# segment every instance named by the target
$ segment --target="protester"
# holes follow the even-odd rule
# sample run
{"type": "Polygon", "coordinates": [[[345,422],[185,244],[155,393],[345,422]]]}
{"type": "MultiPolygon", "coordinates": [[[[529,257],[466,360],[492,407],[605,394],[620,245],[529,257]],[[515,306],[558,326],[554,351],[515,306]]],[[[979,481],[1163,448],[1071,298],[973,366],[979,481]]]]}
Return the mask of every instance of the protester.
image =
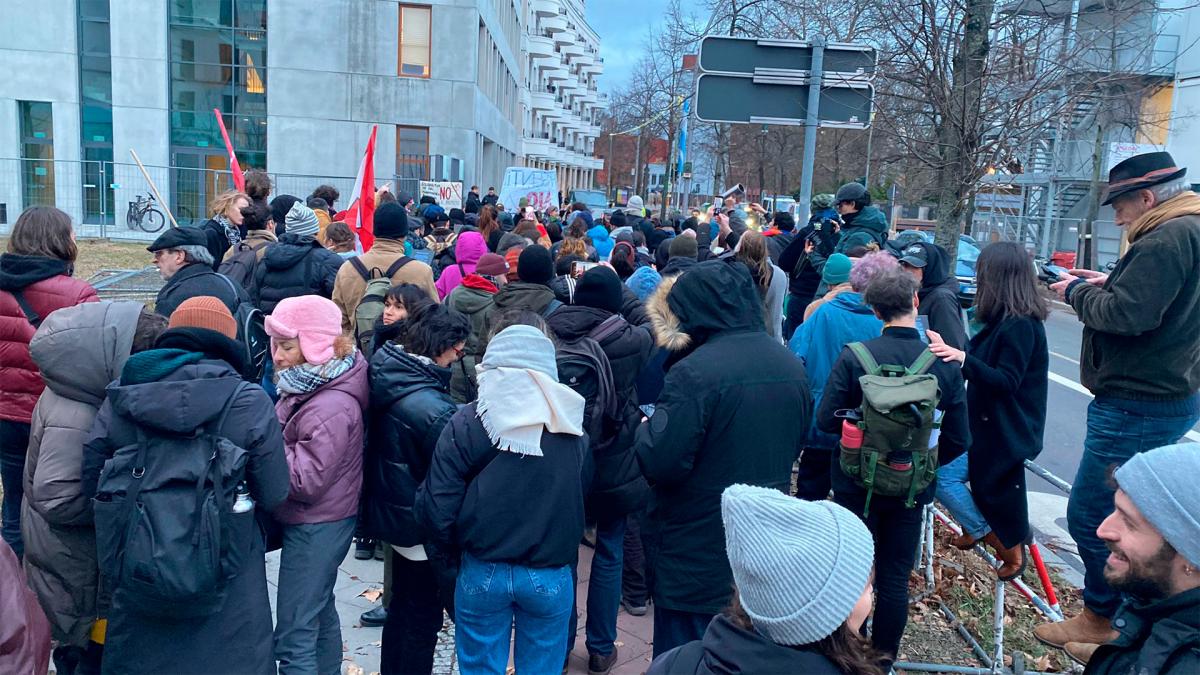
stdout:
{"type": "Polygon", "coordinates": [[[146,248],[154,255],[154,263],[163,279],[167,282],[159,291],[155,303],[155,312],[167,318],[185,301],[191,298],[205,296],[218,298],[232,314],[242,302],[250,301],[246,291],[237,283],[214,271],[209,251],[205,245],[206,237],[203,230],[190,227],[180,227],[167,230],[146,248]]]}
{"type": "Polygon", "coordinates": [[[417,493],[414,516],[431,541],[442,547],[461,549],[462,555],[455,594],[456,645],[459,668],[464,675],[504,672],[511,649],[518,673],[559,673],[564,664],[563,643],[575,595],[571,572],[584,526],[585,464],[588,444],[582,428],[584,399],[559,382],[553,344],[540,317],[525,310],[501,316],[479,367],[479,398],[454,414],[437,442],[428,474],[417,493]]]}
{"type": "Polygon", "coordinates": [[[392,286],[387,292],[384,298],[384,307],[376,326],[374,336],[375,340],[374,349],[380,348],[389,341],[397,341],[402,338],[406,325],[406,321],[409,315],[423,305],[434,304],[422,287],[405,283],[392,286]]]}
{"type": "Polygon", "coordinates": [[[322,198],[310,196],[304,203],[308,208],[312,209],[318,220],[318,232],[317,239],[324,245],[328,245],[326,238],[326,232],[332,221],[329,204],[322,198]]]}
{"type": "Polygon", "coordinates": [[[873,205],[870,194],[862,183],[852,182],[844,185],[838,190],[834,198],[836,209],[842,221],[840,237],[835,248],[835,252],[845,253],[856,246],[869,246],[873,244],[878,248],[882,247],[887,238],[888,225],[886,217],[882,211],[873,205]]]}
{"type": "Polygon", "coordinates": [[[697,264],[698,246],[696,237],[685,234],[670,240],[668,245],[669,257],[667,264],[659,271],[664,279],[677,275],[691,268],[697,264]]]}
{"type": "Polygon", "coordinates": [[[407,258],[404,253],[404,240],[408,233],[408,217],[403,208],[397,204],[383,204],[374,214],[374,230],[375,241],[371,250],[357,257],[359,263],[366,271],[366,275],[354,264],[355,259],[348,260],[339,270],[336,277],[332,299],[341,309],[343,316],[342,328],[345,333],[354,329],[356,311],[366,289],[369,279],[378,276],[389,278],[393,284],[412,283],[424,288],[432,300],[439,300],[431,269],[427,264],[407,258]]]}
{"type": "Polygon", "coordinates": [[[828,257],[821,273],[821,282],[828,290],[822,297],[814,299],[805,307],[803,314],[803,320],[808,321],[811,317],[822,305],[843,293],[854,290],[854,287],[850,280],[853,263],[852,259],[840,253],[834,253],[828,257]]]}
{"type": "Polygon", "coordinates": [[[466,232],[457,238],[454,250],[455,263],[444,269],[436,283],[439,299],[444,300],[469,275],[474,272],[478,260],[488,251],[485,239],[477,232],[466,232]]]}
{"type": "Polygon", "coordinates": [[[470,328],[462,357],[454,364],[450,381],[450,390],[456,403],[466,403],[475,399],[477,391],[476,376],[476,366],[482,354],[486,335],[489,329],[487,322],[494,296],[504,284],[508,266],[503,257],[493,253],[486,253],[477,262],[473,273],[467,275],[460,286],[451,291],[446,300],[447,305],[467,317],[470,328]]]}
{"type": "Polygon", "coordinates": [[[244,177],[244,187],[245,193],[252,203],[257,203],[265,206],[269,206],[267,201],[274,187],[268,173],[264,170],[255,168],[245,172],[244,177]]]}
{"type": "MultiPolygon", "coordinates": [[[[280,236],[288,232],[287,217],[293,206],[298,203],[304,206],[303,202],[297,196],[284,194],[277,196],[269,202],[269,208],[270,220],[275,224],[275,233],[280,236]]],[[[318,224],[319,231],[319,220],[314,211],[313,216],[314,222],[318,224]]],[[[305,208],[311,210],[311,208],[305,206],[305,208]]],[[[244,230],[249,229],[245,225],[244,230]]]]}
{"type": "Polygon", "coordinates": [[[1101,646],[1070,642],[1063,647],[1072,658],[1087,664],[1087,675],[1114,675],[1126,673],[1159,673],[1173,675],[1200,672],[1200,652],[1196,647],[1200,634],[1200,564],[1200,507],[1193,479],[1200,468],[1200,444],[1188,443],[1158,448],[1136,455],[1115,471],[1115,509],[1101,524],[1096,533],[1111,551],[1104,568],[1104,576],[1111,588],[1127,595],[1112,624],[1120,629],[1114,639],[1101,646]]]}
{"type": "MultiPolygon", "coordinates": [[[[936,476],[922,490],[920,479],[931,474],[920,470],[919,451],[911,450],[905,466],[899,452],[877,458],[899,474],[897,481],[909,497],[885,495],[876,486],[869,489],[845,471],[844,465],[857,470],[853,454],[832,465],[831,473],[834,501],[863,518],[875,541],[875,581],[876,601],[871,634],[873,645],[888,656],[884,666],[890,666],[898,653],[908,614],[908,582],[921,532],[923,506],[931,502],[936,488],[936,476]]],[[[936,409],[943,411],[935,461],[944,465],[966,451],[970,438],[963,381],[960,370],[931,356],[916,329],[918,281],[899,269],[880,273],[866,287],[863,299],[884,324],[882,336],[860,343],[877,364],[900,366],[919,376],[930,372],[936,379],[936,409]]],[[[844,420],[836,412],[863,408],[864,420],[867,413],[861,378],[868,372],[849,345],[837,360],[828,379],[816,415],[818,430],[831,434],[842,432],[844,420]]],[[[931,410],[917,408],[922,414],[922,425],[903,441],[895,441],[896,447],[926,447],[933,427],[931,410]]],[[[880,482],[887,471],[881,468],[872,473],[880,482]]],[[[880,439],[881,446],[893,442],[885,436],[880,439]]]]}
{"type": "Polygon", "coordinates": [[[784,251],[796,239],[795,228],[795,221],[791,214],[784,211],[774,213],[769,229],[764,230],[763,235],[767,238],[768,250],[772,264],[782,266],[780,262],[784,251]]]}
{"type": "Polygon", "coordinates": [[[469,190],[465,198],[465,213],[477,213],[481,205],[479,190],[478,185],[472,185],[469,190]]]}
{"type": "Polygon", "coordinates": [[[1102,571],[1109,550],[1095,533],[1109,509],[1113,492],[1107,482],[1109,466],[1125,462],[1142,450],[1176,442],[1200,419],[1200,332],[1194,329],[1200,322],[1200,195],[1195,195],[1169,153],[1159,152],[1134,156],[1116,165],[1109,173],[1109,189],[1104,203],[1113,205],[1116,223],[1124,229],[1128,247],[1110,274],[1074,269],[1053,287],[1074,310],[1084,329],[1079,381],[1095,396],[1088,408],[1087,433],[1067,512],[1068,528],[1085,565],[1084,612],[1060,624],[1039,626],[1034,633],[1042,641],[1057,646],[1067,642],[1104,643],[1113,636],[1110,622],[1121,596],[1105,581],[1102,571]]]}
{"type": "Polygon", "coordinates": [[[34,593],[26,584],[20,561],[6,541],[0,540],[0,615],[5,619],[0,625],[0,672],[42,675],[47,674],[51,651],[51,629],[34,593]]]}
{"type": "Polygon", "coordinates": [[[967,397],[972,444],[968,452],[940,469],[937,496],[963,527],[963,534],[952,542],[957,548],[968,549],[981,539],[995,550],[1003,565],[996,571],[1001,581],[1018,576],[1025,566],[1023,545],[1030,539],[1024,461],[1034,459],[1041,452],[1047,407],[1049,355],[1044,325],[1048,309],[1037,288],[1037,280],[1024,247],[1014,242],[999,242],[984,249],[976,264],[978,289],[974,318],[983,328],[972,337],[965,352],[949,346],[936,331],[929,331],[930,350],[946,362],[961,364],[964,379],[970,384],[967,397]],[[969,477],[971,489],[965,488],[969,477]]]}
{"type": "MultiPolygon", "coordinates": [[[[834,365],[846,344],[873,339],[880,336],[883,324],[863,299],[863,293],[872,280],[880,274],[899,267],[890,253],[880,251],[870,254],[851,267],[851,260],[840,254],[831,255],[823,271],[826,282],[836,287],[840,286],[841,270],[846,270],[848,288],[822,303],[799,327],[789,343],[790,349],[803,362],[808,375],[814,401],[814,408],[820,407],[825,387],[834,365]]],[[[831,489],[831,466],[839,440],[838,436],[820,431],[815,418],[807,435],[797,468],[796,496],[807,500],[822,500],[827,498],[831,489]]]]}
{"type": "Polygon", "coordinates": [[[218,272],[244,288],[250,288],[254,280],[254,274],[268,246],[278,240],[276,233],[276,223],[282,223],[283,219],[276,221],[269,210],[258,204],[253,204],[242,210],[242,226],[246,235],[238,244],[229,248],[217,268],[218,272]]]}
{"type": "Polygon", "coordinates": [[[326,204],[326,211],[330,217],[335,216],[338,212],[336,208],[336,202],[340,197],[340,192],[336,187],[326,184],[315,187],[309,197],[312,200],[313,198],[322,199],[326,204]]]}
{"type": "Polygon", "coordinates": [[[721,501],[727,553],[736,587],[731,606],[709,624],[702,639],[677,648],[655,659],[647,675],[686,673],[791,673],[843,675],[884,675],[879,656],[859,634],[872,604],[871,570],[875,553],[870,533],[851,512],[831,502],[795,500],[776,490],[737,484],[724,490],[721,501]]]}
{"type": "Polygon", "coordinates": [[[958,299],[959,284],[951,269],[952,260],[941,246],[925,242],[917,242],[905,248],[900,257],[900,265],[920,282],[919,301],[919,315],[925,318],[925,329],[938,332],[950,347],[960,350],[966,349],[967,339],[961,306],[958,299]]]}
{"type": "Polygon", "coordinates": [[[344,261],[341,257],[325,248],[316,239],[318,223],[315,212],[297,201],[286,215],[287,232],[275,243],[268,246],[255,273],[252,295],[259,309],[270,315],[283,299],[308,295],[316,295],[327,299],[332,296],[337,276],[344,261]]]}
{"type": "MultiPolygon", "coordinates": [[[[587,235],[601,260],[607,260],[611,253],[615,242],[612,238],[608,229],[602,223],[596,223],[587,230],[587,235]]],[[[590,215],[585,212],[580,212],[582,218],[586,221],[590,220],[590,215]]],[[[616,225],[615,219],[613,224],[616,225]]]]}
{"type": "Polygon", "coordinates": [[[3,493],[0,533],[19,559],[23,554],[21,519],[24,469],[33,410],[45,386],[37,365],[31,358],[29,344],[42,321],[58,309],[98,300],[95,290],[85,282],[71,278],[78,251],[69,215],[55,208],[43,206],[26,209],[13,225],[5,253],[0,254],[0,390],[0,477],[3,493]]]}
{"type": "Polygon", "coordinates": [[[228,191],[218,195],[210,204],[210,218],[200,226],[206,239],[201,245],[207,248],[214,270],[230,248],[236,248],[244,237],[242,210],[250,206],[251,201],[249,195],[239,191],[228,191]]]}
{"type": "Polygon", "coordinates": [[[493,186],[489,186],[487,193],[481,200],[482,205],[487,206],[495,206],[499,200],[499,196],[496,192],[496,188],[493,186]]]}
{"type": "MultiPolygon", "coordinates": [[[[147,551],[126,547],[124,537],[98,537],[97,554],[101,562],[102,582],[114,594],[107,615],[103,664],[105,672],[237,673],[274,673],[272,650],[272,619],[265,572],[264,541],[261,530],[253,525],[256,510],[264,517],[282,504],[288,495],[289,473],[280,428],[268,396],[256,385],[242,381],[242,351],[236,343],[237,325],[224,303],[213,297],[192,297],[179,305],[153,349],[129,356],[118,381],[108,386],[108,393],[85,444],[81,480],[84,498],[93,498],[98,534],[102,525],[111,530],[113,507],[125,508],[104,483],[117,479],[107,474],[97,493],[102,466],[110,460],[128,471],[134,458],[129,449],[148,442],[160,451],[194,449],[192,438],[207,428],[246,453],[244,473],[230,482],[243,482],[254,507],[238,516],[243,527],[222,526],[221,551],[240,563],[232,577],[218,584],[216,593],[203,598],[212,603],[207,614],[164,620],[157,615],[168,608],[148,605],[141,586],[104,564],[108,560],[124,558],[124,566],[141,565],[154,569],[155,559],[132,560],[132,555],[147,556],[147,551]]],[[[173,501],[178,513],[151,513],[143,496],[141,509],[155,518],[192,521],[195,506],[191,500],[173,501]]],[[[158,547],[185,547],[192,537],[159,541],[158,547]]],[[[154,510],[165,509],[164,494],[155,494],[154,510]]],[[[171,463],[151,463],[164,471],[171,463]]],[[[232,503],[232,485],[225,493],[232,503]]]]}
{"type": "MultiPolygon", "coordinates": [[[[651,354],[653,339],[648,329],[628,324],[620,314],[624,287],[613,270],[597,266],[581,276],[575,292],[575,304],[562,307],[549,316],[547,322],[560,342],[570,343],[585,338],[594,339],[603,352],[612,381],[597,383],[601,391],[608,390],[615,404],[611,419],[591,420],[597,432],[588,438],[596,470],[586,502],[588,520],[596,522],[596,536],[588,583],[586,637],[590,673],[606,673],[616,664],[618,656],[616,628],[621,596],[622,551],[626,516],[645,507],[647,488],[633,451],[633,437],[641,415],[637,407],[636,379],[651,354]]],[[[568,634],[568,644],[573,646],[575,634],[573,619],[568,634]]]]}
{"type": "Polygon", "coordinates": [[[814,299],[819,288],[827,285],[821,280],[825,261],[832,255],[840,239],[838,228],[839,219],[837,211],[833,210],[834,194],[820,194],[813,197],[811,204],[811,215],[808,222],[780,255],[778,265],[789,276],[789,296],[787,301],[784,340],[790,340],[796,329],[805,319],[807,307],[814,299]]]}
{"type": "Polygon", "coordinates": [[[740,238],[736,247],[736,259],[745,264],[751,275],[764,308],[764,317],[767,334],[771,337],[782,341],[783,306],[788,284],[783,272],[772,263],[768,253],[767,239],[760,232],[749,230],[740,238]]]}
{"type": "Polygon", "coordinates": [[[322,237],[327,248],[336,253],[344,260],[358,255],[355,250],[356,238],[349,226],[342,222],[330,222],[324,230],[322,237]]]}
{"type": "Polygon", "coordinates": [[[29,586],[36,592],[49,620],[57,646],[52,654],[58,674],[99,673],[103,641],[91,639],[103,630],[95,626],[105,603],[97,581],[96,534],[88,516],[92,508],[81,492],[78,476],[83,456],[83,442],[106,395],[106,387],[119,377],[129,355],[149,350],[166,327],[168,320],[147,310],[139,301],[84,303],[53,312],[41,325],[30,344],[30,352],[47,386],[34,410],[24,477],[25,500],[21,518],[29,586]]]}
{"type": "MultiPolygon", "coordinates": [[[[555,296],[549,285],[554,277],[554,269],[548,250],[540,246],[529,246],[520,252],[517,269],[518,280],[504,284],[495,295],[492,304],[487,310],[489,330],[494,330],[495,317],[503,313],[518,309],[531,311],[545,318],[562,304],[555,296]]],[[[486,341],[483,346],[486,350],[486,341]]]]}
{"type": "Polygon", "coordinates": [[[625,280],[625,284],[632,290],[639,301],[644,303],[646,299],[650,296],[662,281],[662,276],[651,266],[638,267],[631,276],[625,280]]]}
{"type": "Polygon", "coordinates": [[[333,592],[338,568],[350,546],[362,483],[363,412],[368,402],[368,365],[351,340],[340,332],[340,309],[331,301],[320,296],[305,295],[282,299],[266,319],[266,332],[270,334],[279,400],[276,406],[291,478],[288,499],[273,512],[283,526],[282,550],[280,555],[274,653],[281,673],[336,672],[340,667],[342,653],[341,628],[333,592]]]}
{"type": "Polygon", "coordinates": [[[371,428],[367,447],[363,515],[368,533],[392,546],[392,566],[386,582],[390,584],[391,599],[382,635],[381,673],[431,673],[433,659],[444,608],[453,615],[453,585],[442,580],[453,579],[458,564],[427,549],[412,514],[417,487],[424,479],[441,432],[457,408],[449,393],[450,369],[458,360],[469,334],[467,318],[447,306],[427,303],[409,317],[402,340],[382,346],[373,356],[370,371],[371,401],[371,428]]]}
{"type": "Polygon", "coordinates": [[[738,262],[707,261],[678,276],[666,278],[646,304],[658,344],[671,351],[664,386],[649,421],[640,425],[635,446],[640,465],[654,492],[648,525],[659,545],[651,563],[653,579],[655,656],[702,636],[707,624],[730,600],[731,577],[721,539],[720,492],[736,482],[786,490],[811,414],[811,398],[803,366],[777,341],[766,335],[757,291],[746,267],[738,262]],[[779,424],[779,410],[788,410],[789,424],[779,424]]]}

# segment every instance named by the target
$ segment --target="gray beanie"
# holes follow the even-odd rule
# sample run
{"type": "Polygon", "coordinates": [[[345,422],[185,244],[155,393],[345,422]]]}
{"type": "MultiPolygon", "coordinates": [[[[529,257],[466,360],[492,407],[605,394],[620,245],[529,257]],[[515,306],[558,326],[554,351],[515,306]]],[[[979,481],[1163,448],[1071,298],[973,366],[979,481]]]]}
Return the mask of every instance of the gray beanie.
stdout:
{"type": "Polygon", "coordinates": [[[302,236],[315,236],[319,230],[319,225],[317,217],[314,211],[298,200],[288,212],[285,219],[286,232],[302,236]]]}
{"type": "Polygon", "coordinates": [[[1172,547],[1192,565],[1200,567],[1200,491],[1195,489],[1195,477],[1200,471],[1200,443],[1183,443],[1161,447],[1135,455],[1116,471],[1115,479],[1120,489],[1126,493],[1141,513],[1172,547]]]}
{"type": "Polygon", "coordinates": [[[867,585],[874,562],[874,548],[871,534],[861,520],[846,509],[830,501],[810,502],[794,498],[773,489],[734,484],[722,493],[722,516],[725,528],[727,553],[742,606],[758,631],[780,645],[802,645],[817,642],[836,631],[848,618],[867,585]]]}
{"type": "Polygon", "coordinates": [[[852,182],[844,185],[839,188],[835,196],[836,203],[846,202],[861,201],[865,200],[867,204],[871,203],[870,195],[865,186],[857,182],[852,182]]]}

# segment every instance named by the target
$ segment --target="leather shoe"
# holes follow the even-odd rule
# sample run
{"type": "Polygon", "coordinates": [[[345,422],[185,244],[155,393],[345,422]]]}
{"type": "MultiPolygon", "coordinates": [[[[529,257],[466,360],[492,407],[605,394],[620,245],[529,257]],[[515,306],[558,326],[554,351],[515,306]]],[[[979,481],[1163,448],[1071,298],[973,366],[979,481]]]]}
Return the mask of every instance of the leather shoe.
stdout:
{"type": "Polygon", "coordinates": [[[379,606],[360,615],[360,624],[364,627],[382,627],[386,621],[388,613],[386,606],[381,603],[379,606]]]}
{"type": "Polygon", "coordinates": [[[1058,648],[1064,648],[1066,644],[1072,642],[1094,644],[1103,644],[1116,639],[1118,633],[1112,629],[1110,620],[1099,615],[1086,607],[1079,615],[1061,622],[1045,623],[1035,627],[1034,634],[1039,641],[1058,648]]]}
{"type": "Polygon", "coordinates": [[[974,537],[964,531],[963,533],[953,538],[950,543],[954,547],[961,550],[971,550],[978,540],[974,537]]]}
{"type": "Polygon", "coordinates": [[[992,547],[1002,564],[995,572],[1001,581],[1009,581],[1018,577],[1023,573],[1026,563],[1024,552],[1024,543],[1019,543],[1012,547],[1005,547],[994,532],[990,532],[983,538],[983,542],[992,547]]]}
{"type": "Polygon", "coordinates": [[[623,598],[621,601],[621,605],[629,615],[636,616],[643,616],[647,614],[648,610],[648,606],[644,604],[640,605],[636,605],[623,598]]]}
{"type": "Polygon", "coordinates": [[[590,675],[607,675],[616,664],[618,653],[618,648],[614,645],[611,653],[607,655],[602,655],[594,653],[589,655],[588,671],[590,675]]]}
{"type": "Polygon", "coordinates": [[[1071,659],[1081,664],[1086,666],[1097,649],[1101,645],[1087,643],[1073,642],[1069,642],[1064,645],[1063,649],[1071,659]]]}

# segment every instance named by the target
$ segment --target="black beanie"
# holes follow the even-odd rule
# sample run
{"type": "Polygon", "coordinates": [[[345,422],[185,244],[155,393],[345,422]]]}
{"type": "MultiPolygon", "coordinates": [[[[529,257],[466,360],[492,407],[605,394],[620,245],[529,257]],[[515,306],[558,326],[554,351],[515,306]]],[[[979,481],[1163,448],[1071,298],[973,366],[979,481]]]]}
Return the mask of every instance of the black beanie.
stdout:
{"type": "Polygon", "coordinates": [[[698,244],[696,238],[691,236],[680,235],[671,240],[669,246],[669,253],[670,257],[681,257],[696,258],[698,254],[698,244]]]}
{"type": "Polygon", "coordinates": [[[389,202],[381,205],[374,213],[374,220],[373,233],[376,238],[387,239],[404,239],[409,231],[408,217],[404,208],[398,203],[389,202]]]}
{"type": "Polygon", "coordinates": [[[554,267],[552,257],[547,249],[539,245],[533,245],[525,248],[519,256],[517,269],[519,280],[530,283],[548,285],[554,277],[554,267]]]}
{"type": "Polygon", "coordinates": [[[601,266],[590,269],[581,277],[576,286],[573,300],[575,304],[599,309],[615,313],[620,312],[623,300],[622,283],[615,272],[608,268],[601,266]]]}

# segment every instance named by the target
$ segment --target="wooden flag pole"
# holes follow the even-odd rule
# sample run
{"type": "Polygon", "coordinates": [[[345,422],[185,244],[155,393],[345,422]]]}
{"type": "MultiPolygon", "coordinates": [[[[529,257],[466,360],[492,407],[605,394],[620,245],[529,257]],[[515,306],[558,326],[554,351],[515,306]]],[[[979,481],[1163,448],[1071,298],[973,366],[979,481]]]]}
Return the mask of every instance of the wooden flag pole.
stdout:
{"type": "Polygon", "coordinates": [[[170,209],[162,198],[155,184],[147,172],[134,149],[130,148],[129,152],[137,165],[159,205],[166,214],[173,228],[178,228],[179,226],[170,209]]]}

